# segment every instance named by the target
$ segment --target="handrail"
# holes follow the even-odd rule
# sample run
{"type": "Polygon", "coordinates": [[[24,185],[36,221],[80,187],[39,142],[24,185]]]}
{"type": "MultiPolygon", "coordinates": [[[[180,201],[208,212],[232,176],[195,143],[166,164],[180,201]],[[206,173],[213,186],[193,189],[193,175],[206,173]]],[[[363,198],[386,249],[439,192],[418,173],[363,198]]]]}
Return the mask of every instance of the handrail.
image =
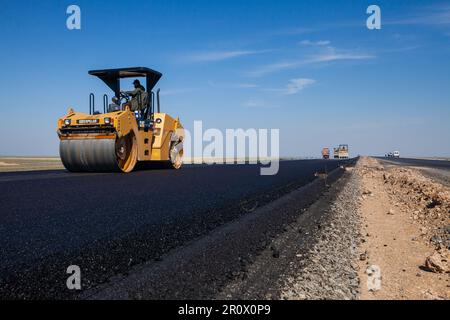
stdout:
{"type": "Polygon", "coordinates": [[[108,113],[107,112],[108,99],[108,95],[106,94],[103,95],[103,100],[104,114],[108,113]]]}
{"type": "Polygon", "coordinates": [[[152,102],[152,113],[154,113],[155,109],[155,94],[152,90],[151,94],[152,102]]]}
{"type": "Polygon", "coordinates": [[[89,111],[91,115],[93,115],[95,111],[95,95],[92,93],[90,93],[89,98],[89,111]]]}
{"type": "Polygon", "coordinates": [[[158,87],[157,94],[157,108],[159,114],[160,112],[160,90],[158,87]]]}

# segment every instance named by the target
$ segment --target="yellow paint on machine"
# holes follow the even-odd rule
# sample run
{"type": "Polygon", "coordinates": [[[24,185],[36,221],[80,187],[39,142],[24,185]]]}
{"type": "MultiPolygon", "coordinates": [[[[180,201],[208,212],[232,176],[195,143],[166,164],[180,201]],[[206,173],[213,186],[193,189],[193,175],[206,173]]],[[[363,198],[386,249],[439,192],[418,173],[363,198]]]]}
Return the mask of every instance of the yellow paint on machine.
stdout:
{"type": "MultiPolygon", "coordinates": [[[[58,135],[61,141],[68,140],[112,139],[119,140],[125,137],[132,137],[136,144],[137,152],[137,156],[136,161],[170,161],[170,150],[174,135],[175,133],[181,142],[184,138],[184,130],[179,120],[173,118],[165,113],[153,113],[154,123],[151,130],[139,129],[134,113],[127,108],[126,110],[103,114],[98,114],[92,115],[84,113],[76,112],[71,108],[66,115],[58,119],[57,125],[58,129],[58,135]]],[[[125,162],[126,168],[120,168],[126,172],[131,171],[130,168],[134,168],[136,163],[125,162]]]]}
{"type": "Polygon", "coordinates": [[[132,172],[138,162],[164,162],[169,168],[178,169],[182,166],[184,130],[179,120],[160,112],[159,88],[156,92],[157,105],[154,104],[155,93],[153,89],[161,77],[161,73],[146,67],[130,67],[124,68],[97,70],[92,70],[87,73],[100,79],[115,93],[111,103],[108,107],[108,96],[104,94],[103,99],[104,114],[95,111],[95,96],[92,92],[89,96],[89,114],[76,112],[71,107],[65,116],[58,119],[57,126],[57,132],[60,139],[60,154],[61,160],[66,169],[73,172],[86,172],[111,171],[132,172]],[[122,91],[120,87],[120,79],[135,78],[134,84],[135,91],[122,91]],[[146,88],[144,88],[136,78],[145,78],[146,88]]]}

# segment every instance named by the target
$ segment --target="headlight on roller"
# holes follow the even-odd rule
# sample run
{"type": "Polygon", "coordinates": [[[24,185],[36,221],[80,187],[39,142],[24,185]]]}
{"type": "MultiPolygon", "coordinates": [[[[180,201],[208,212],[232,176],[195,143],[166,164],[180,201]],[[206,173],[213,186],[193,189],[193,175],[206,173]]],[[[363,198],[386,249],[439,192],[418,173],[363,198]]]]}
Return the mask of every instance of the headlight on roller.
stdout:
{"type": "Polygon", "coordinates": [[[108,118],[104,118],[104,123],[107,125],[111,124],[111,118],[107,117],[108,118]]]}
{"type": "Polygon", "coordinates": [[[69,119],[65,119],[64,122],[65,127],[66,126],[70,126],[71,122],[71,120],[69,119]]]}

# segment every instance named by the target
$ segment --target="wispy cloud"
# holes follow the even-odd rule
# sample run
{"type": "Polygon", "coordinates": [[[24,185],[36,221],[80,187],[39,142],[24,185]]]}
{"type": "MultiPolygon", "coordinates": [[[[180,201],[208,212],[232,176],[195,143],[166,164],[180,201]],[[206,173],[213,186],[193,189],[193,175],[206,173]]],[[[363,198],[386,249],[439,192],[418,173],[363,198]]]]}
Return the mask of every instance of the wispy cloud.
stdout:
{"type": "Polygon", "coordinates": [[[415,50],[420,48],[423,46],[417,45],[412,45],[410,46],[400,47],[398,48],[386,49],[378,51],[376,52],[385,53],[394,53],[405,52],[415,50]]]}
{"type": "Polygon", "coordinates": [[[187,60],[191,62],[210,62],[221,61],[246,56],[259,54],[264,53],[270,50],[239,50],[229,51],[223,50],[225,51],[212,51],[208,52],[194,53],[187,57],[187,60]]]}
{"type": "Polygon", "coordinates": [[[316,80],[305,78],[299,78],[295,79],[291,79],[286,88],[284,92],[284,94],[289,95],[295,94],[312,85],[317,82],[316,81],[316,80]]]}
{"type": "Polygon", "coordinates": [[[291,79],[284,89],[275,89],[270,91],[275,91],[280,93],[284,95],[291,95],[296,94],[308,87],[309,87],[316,83],[316,80],[312,79],[304,78],[297,78],[295,79],[291,79]]]}
{"type": "Polygon", "coordinates": [[[410,15],[399,19],[394,20],[390,20],[383,22],[383,24],[392,25],[446,25],[450,24],[450,5],[446,4],[441,4],[430,7],[421,8],[419,12],[414,15],[410,15]]]}
{"type": "Polygon", "coordinates": [[[318,54],[314,56],[309,59],[309,63],[327,62],[343,60],[362,60],[375,58],[375,56],[373,55],[367,54],[363,54],[348,52],[344,52],[342,53],[332,53],[318,54]]]}
{"type": "Polygon", "coordinates": [[[330,45],[331,42],[327,40],[322,40],[314,41],[308,40],[304,40],[300,42],[300,44],[310,46],[325,46],[330,45]]]}
{"type": "Polygon", "coordinates": [[[256,99],[250,99],[242,104],[243,107],[248,108],[279,108],[279,106],[268,103],[268,102],[256,99]]]}
{"type": "Polygon", "coordinates": [[[279,62],[262,66],[252,71],[248,72],[247,76],[256,77],[260,77],[268,74],[285,70],[295,69],[306,65],[318,63],[338,61],[347,60],[361,60],[372,59],[376,57],[375,55],[356,52],[349,51],[337,50],[333,47],[327,46],[325,50],[321,50],[320,52],[294,60],[284,61],[279,62]]]}
{"type": "Polygon", "coordinates": [[[262,66],[247,73],[248,76],[253,77],[260,77],[269,74],[281,71],[286,70],[297,68],[307,63],[306,59],[303,60],[301,59],[298,60],[284,61],[266,65],[262,66]]]}

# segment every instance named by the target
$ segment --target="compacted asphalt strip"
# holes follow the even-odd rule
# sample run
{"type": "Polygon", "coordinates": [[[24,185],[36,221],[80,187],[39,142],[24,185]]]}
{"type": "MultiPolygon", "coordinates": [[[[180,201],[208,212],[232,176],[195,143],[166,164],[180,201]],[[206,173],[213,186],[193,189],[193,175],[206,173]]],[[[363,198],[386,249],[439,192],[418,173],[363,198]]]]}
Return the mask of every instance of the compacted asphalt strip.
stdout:
{"type": "MultiPolygon", "coordinates": [[[[83,288],[88,290],[109,282],[112,277],[126,275],[137,265],[161,260],[165,254],[194,240],[199,239],[218,227],[242,217],[315,180],[315,172],[330,172],[348,161],[322,160],[281,161],[278,174],[273,176],[260,176],[260,165],[231,165],[187,166],[178,171],[164,170],[137,171],[130,174],[72,174],[60,171],[0,174],[0,297],[25,299],[40,298],[75,298],[81,295],[67,290],[66,283],[68,265],[79,265],[82,271],[83,288]]],[[[312,193],[306,193],[302,205],[307,206],[314,202],[320,193],[319,189],[312,193]]],[[[275,225],[285,223],[275,219],[269,222],[275,225]]]]}

